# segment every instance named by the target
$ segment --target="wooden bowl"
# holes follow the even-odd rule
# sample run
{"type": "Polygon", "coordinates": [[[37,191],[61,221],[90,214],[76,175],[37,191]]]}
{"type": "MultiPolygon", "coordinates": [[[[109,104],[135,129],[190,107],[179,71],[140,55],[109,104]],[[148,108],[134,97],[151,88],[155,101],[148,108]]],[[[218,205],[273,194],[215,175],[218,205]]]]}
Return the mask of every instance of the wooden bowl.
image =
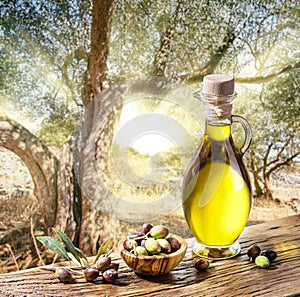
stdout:
{"type": "Polygon", "coordinates": [[[186,241],[182,238],[176,235],[171,235],[176,238],[181,244],[180,249],[175,252],[171,253],[167,255],[159,256],[150,256],[136,255],[125,250],[123,246],[124,242],[127,238],[120,239],[119,246],[120,254],[125,263],[136,273],[139,274],[151,276],[158,276],[166,274],[176,267],[180,263],[183,258],[185,254],[187,249],[187,245],[186,241]]]}

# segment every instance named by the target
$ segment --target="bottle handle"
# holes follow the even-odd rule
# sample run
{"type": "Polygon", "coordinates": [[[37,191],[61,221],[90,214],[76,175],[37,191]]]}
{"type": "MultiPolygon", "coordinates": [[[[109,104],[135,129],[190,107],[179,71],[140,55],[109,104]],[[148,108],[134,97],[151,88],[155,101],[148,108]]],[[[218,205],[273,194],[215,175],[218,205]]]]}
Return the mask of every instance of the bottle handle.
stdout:
{"type": "Polygon", "coordinates": [[[251,127],[248,121],[242,117],[237,115],[232,115],[231,117],[231,121],[234,122],[241,124],[241,125],[243,128],[245,133],[245,137],[244,142],[241,148],[238,149],[243,156],[245,152],[246,152],[250,145],[252,140],[252,132],[251,127]]]}

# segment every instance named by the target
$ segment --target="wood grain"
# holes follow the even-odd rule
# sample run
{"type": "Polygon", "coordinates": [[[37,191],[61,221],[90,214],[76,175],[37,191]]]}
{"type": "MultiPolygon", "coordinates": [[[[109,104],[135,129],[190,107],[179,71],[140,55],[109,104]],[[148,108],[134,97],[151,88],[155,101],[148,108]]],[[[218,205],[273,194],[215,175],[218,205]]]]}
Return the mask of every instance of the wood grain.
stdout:
{"type": "Polygon", "coordinates": [[[240,240],[242,250],[241,254],[233,259],[212,262],[208,270],[198,273],[193,266],[196,259],[191,251],[192,239],[188,239],[189,248],[184,259],[176,268],[166,275],[158,277],[141,277],[132,272],[117,254],[113,255],[114,261],[120,262],[119,277],[115,284],[106,284],[100,278],[94,283],[87,283],[81,278],[74,284],[62,284],[55,277],[53,272],[39,268],[31,269],[13,273],[0,275],[0,296],[125,296],[201,296],[226,296],[230,297],[239,296],[300,296],[300,215],[297,215],[245,228],[240,240]],[[269,269],[262,269],[249,262],[246,252],[248,247],[254,243],[259,244],[262,249],[273,249],[277,252],[278,256],[269,269]]]}

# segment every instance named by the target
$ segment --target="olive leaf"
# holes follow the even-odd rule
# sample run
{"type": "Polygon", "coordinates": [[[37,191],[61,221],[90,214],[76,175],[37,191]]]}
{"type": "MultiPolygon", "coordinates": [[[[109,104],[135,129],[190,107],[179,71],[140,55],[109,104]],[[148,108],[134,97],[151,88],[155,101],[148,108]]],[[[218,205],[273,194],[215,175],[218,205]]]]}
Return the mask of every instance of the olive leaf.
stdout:
{"type": "Polygon", "coordinates": [[[79,263],[78,261],[73,255],[72,253],[68,252],[67,253],[71,260],[72,261],[76,264],[80,266],[81,267],[83,267],[83,263],[80,261],[79,263]]]}
{"type": "Polygon", "coordinates": [[[81,263],[80,257],[80,253],[78,252],[76,248],[73,244],[72,242],[66,234],[59,230],[55,228],[53,228],[56,234],[58,235],[65,245],[67,250],[68,251],[72,254],[79,263],[81,263]]]}
{"type": "Polygon", "coordinates": [[[97,254],[93,262],[94,265],[103,253],[104,254],[107,249],[111,243],[111,240],[110,239],[108,240],[102,244],[100,246],[97,252],[97,254]]]}
{"type": "Polygon", "coordinates": [[[67,253],[67,252],[62,244],[58,240],[53,237],[49,236],[38,236],[35,238],[47,247],[61,256],[68,260],[70,260],[70,258],[67,253]]]}
{"type": "Polygon", "coordinates": [[[87,261],[88,261],[87,257],[82,250],[76,247],[75,248],[76,250],[80,256],[81,257],[85,259],[87,261]]]}

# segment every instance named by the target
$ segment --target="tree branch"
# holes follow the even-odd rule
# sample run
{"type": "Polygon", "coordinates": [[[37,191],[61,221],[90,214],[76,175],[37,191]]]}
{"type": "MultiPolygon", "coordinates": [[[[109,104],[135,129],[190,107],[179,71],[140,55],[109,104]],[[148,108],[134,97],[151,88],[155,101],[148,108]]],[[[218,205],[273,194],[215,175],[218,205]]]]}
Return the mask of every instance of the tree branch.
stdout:
{"type": "Polygon", "coordinates": [[[269,169],[267,173],[268,177],[275,171],[282,166],[286,165],[290,165],[290,162],[299,155],[300,155],[300,152],[298,152],[294,154],[282,162],[278,163],[273,167],[270,169],[269,169]]]}
{"type": "Polygon", "coordinates": [[[154,67],[153,72],[152,70],[152,75],[161,76],[163,76],[165,71],[167,61],[170,54],[171,48],[171,41],[175,32],[174,25],[178,16],[179,11],[180,7],[183,2],[182,0],[179,0],[177,4],[173,18],[171,17],[167,28],[165,33],[161,40],[161,42],[159,50],[155,56],[154,67]]]}
{"type": "Polygon", "coordinates": [[[202,69],[197,72],[197,73],[186,75],[181,76],[180,79],[186,82],[191,83],[199,81],[203,81],[202,80],[205,75],[211,74],[225,55],[227,51],[233,43],[236,38],[234,34],[230,29],[225,36],[222,44],[216,51],[212,56],[211,58],[202,69]]]}
{"type": "Polygon", "coordinates": [[[279,159],[283,152],[286,147],[290,141],[291,139],[291,137],[289,137],[278,153],[275,159],[269,162],[267,162],[268,156],[269,158],[270,151],[273,145],[273,143],[269,144],[265,155],[263,158],[263,165],[256,170],[259,171],[263,171],[265,173],[267,168],[279,161],[279,159]]]}
{"type": "Polygon", "coordinates": [[[266,170],[268,165],[267,162],[271,149],[273,145],[271,142],[268,146],[266,153],[263,159],[263,166],[261,168],[263,172],[263,178],[266,179],[266,170]]]}
{"type": "Polygon", "coordinates": [[[276,157],[277,158],[272,161],[269,161],[271,162],[265,164],[265,168],[269,167],[273,164],[277,163],[280,159],[280,157],[284,151],[286,147],[289,143],[291,139],[291,137],[289,137],[285,143],[279,151],[276,157]]]}
{"type": "Polygon", "coordinates": [[[275,78],[281,74],[282,74],[291,70],[300,68],[300,60],[299,62],[292,64],[289,65],[275,72],[265,76],[249,77],[239,78],[235,78],[235,82],[238,83],[239,83],[258,84],[267,82],[275,78]]]}

